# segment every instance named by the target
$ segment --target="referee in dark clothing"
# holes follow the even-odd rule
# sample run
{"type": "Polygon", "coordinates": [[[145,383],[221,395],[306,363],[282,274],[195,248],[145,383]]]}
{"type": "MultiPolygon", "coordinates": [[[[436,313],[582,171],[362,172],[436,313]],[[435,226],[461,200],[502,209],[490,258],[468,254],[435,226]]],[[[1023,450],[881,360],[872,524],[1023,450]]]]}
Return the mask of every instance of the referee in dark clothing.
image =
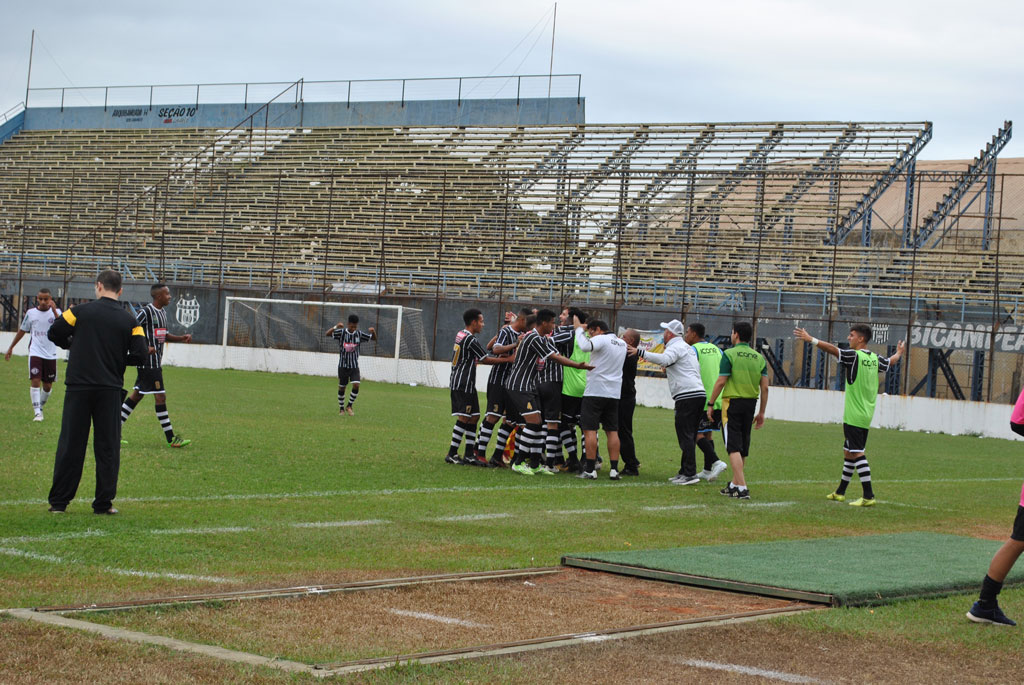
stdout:
{"type": "MultiPolygon", "coordinates": [[[[620,448],[620,454],[624,464],[624,469],[620,472],[620,476],[639,476],[639,470],[640,463],[636,457],[635,444],[633,436],[633,417],[636,405],[636,393],[635,380],[637,372],[638,354],[627,354],[623,366],[622,384],[618,408],[620,448]]],[[[634,329],[629,329],[620,336],[631,348],[637,348],[640,341],[640,334],[634,329]]]]}
{"type": "Polygon", "coordinates": [[[66,389],[61,428],[56,454],[52,486],[48,498],[51,512],[62,513],[75,496],[81,477],[91,424],[95,428],[94,449],[96,464],[96,486],[93,511],[98,514],[117,514],[112,505],[116,492],[119,469],[120,433],[120,409],[124,374],[127,363],[141,364],[149,351],[143,331],[133,316],[117,302],[122,290],[122,277],[116,270],[105,270],[100,273],[95,284],[96,300],[67,309],[51,326],[47,337],[56,344],[70,351],[65,378],[66,389]]]}

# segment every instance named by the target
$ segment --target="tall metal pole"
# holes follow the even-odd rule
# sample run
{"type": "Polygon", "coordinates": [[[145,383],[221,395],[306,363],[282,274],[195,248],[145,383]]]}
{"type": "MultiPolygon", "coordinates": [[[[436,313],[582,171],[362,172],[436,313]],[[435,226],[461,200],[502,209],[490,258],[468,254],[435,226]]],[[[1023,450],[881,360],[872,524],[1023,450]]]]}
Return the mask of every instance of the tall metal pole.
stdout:
{"type": "Polygon", "coordinates": [[[24,105],[26,109],[28,108],[31,76],[31,72],[34,47],[34,28],[31,33],[30,49],[30,53],[28,65],[28,71],[26,87],[26,92],[24,101],[24,105]]]}
{"type": "Polygon", "coordinates": [[[554,4],[554,10],[552,28],[552,37],[550,54],[549,69],[548,100],[549,98],[550,100],[551,94],[553,71],[553,54],[555,42],[555,32],[557,20],[557,1],[554,4]]]}

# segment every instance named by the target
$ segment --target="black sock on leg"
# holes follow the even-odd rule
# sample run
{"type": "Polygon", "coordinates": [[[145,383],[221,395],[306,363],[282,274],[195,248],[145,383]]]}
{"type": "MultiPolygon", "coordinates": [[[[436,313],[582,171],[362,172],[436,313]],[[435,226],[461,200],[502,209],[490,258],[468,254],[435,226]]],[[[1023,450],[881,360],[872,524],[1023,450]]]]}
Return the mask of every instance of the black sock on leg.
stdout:
{"type": "Polygon", "coordinates": [[[979,602],[984,609],[992,609],[998,606],[998,595],[1002,589],[1003,583],[994,580],[986,574],[983,580],[979,598],[979,602]]]}

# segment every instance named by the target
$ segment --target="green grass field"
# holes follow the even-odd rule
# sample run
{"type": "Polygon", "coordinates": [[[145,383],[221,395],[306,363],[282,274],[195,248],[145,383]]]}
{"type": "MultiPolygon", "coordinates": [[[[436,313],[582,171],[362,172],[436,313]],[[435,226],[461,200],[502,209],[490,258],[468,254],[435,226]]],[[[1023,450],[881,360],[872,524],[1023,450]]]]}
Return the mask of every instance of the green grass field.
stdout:
{"type": "MultiPolygon", "coordinates": [[[[874,430],[867,445],[879,506],[864,510],[826,501],[841,472],[842,427],[772,422],[755,434],[747,475],[753,498],[748,504],[721,497],[716,486],[677,487],[666,481],[679,468],[671,412],[638,407],[635,425],[642,474],[640,479],[587,482],[566,476],[528,478],[507,471],[450,466],[442,463],[451,430],[448,391],[364,382],[354,417],[338,417],[335,385],[330,378],[168,368],[169,411],[176,431],[195,442],[184,450],[168,449],[147,397],[126,425],[116,517],[96,517],[89,506],[95,479],[90,451],[78,498],[63,517],[47,514],[46,503],[63,400],[63,386],[56,387],[42,423],[33,423],[22,357],[0,366],[0,470],[0,607],[25,607],[430,573],[557,565],[562,554],[927,530],[1003,540],[1008,535],[1019,496],[1024,449],[1011,441],[874,430]]],[[[869,630],[924,644],[965,643],[1006,655],[1024,647],[1021,633],[982,632],[962,619],[972,597],[914,601],[876,609],[841,609],[778,621],[792,628],[858,636],[869,630]]],[[[1002,602],[1008,614],[1024,620],[1024,590],[1006,590],[1002,602]]],[[[487,680],[487,666],[466,666],[465,678],[487,680]]],[[[976,559],[979,583],[990,559],[976,559]]],[[[413,668],[411,679],[432,672],[413,668]]]]}

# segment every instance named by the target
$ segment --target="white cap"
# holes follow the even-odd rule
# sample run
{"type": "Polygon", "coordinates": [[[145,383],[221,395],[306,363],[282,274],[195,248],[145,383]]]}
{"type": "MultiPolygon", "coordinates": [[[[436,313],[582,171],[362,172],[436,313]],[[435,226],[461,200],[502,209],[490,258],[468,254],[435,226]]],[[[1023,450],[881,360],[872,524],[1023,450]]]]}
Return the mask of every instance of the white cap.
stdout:
{"type": "Polygon", "coordinates": [[[682,337],[684,334],[684,328],[682,323],[678,319],[674,319],[668,322],[661,322],[660,327],[669,331],[678,336],[682,337]]]}

